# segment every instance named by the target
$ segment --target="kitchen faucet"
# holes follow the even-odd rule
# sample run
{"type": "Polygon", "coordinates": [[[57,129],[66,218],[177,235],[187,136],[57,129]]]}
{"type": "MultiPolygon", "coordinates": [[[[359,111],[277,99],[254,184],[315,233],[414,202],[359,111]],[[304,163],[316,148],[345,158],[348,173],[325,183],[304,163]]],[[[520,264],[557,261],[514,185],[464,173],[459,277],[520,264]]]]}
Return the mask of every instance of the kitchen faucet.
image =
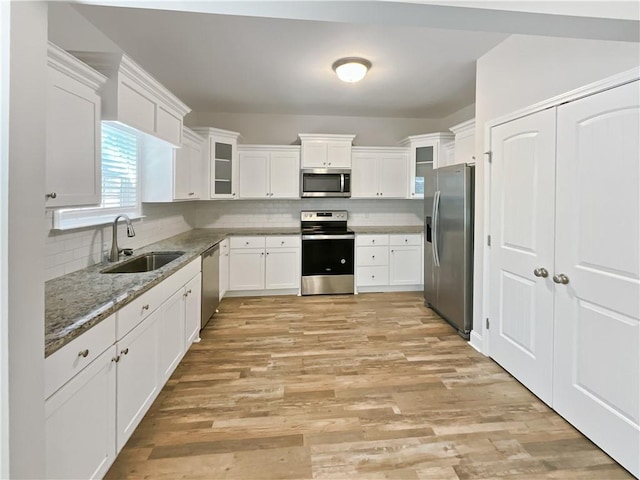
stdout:
{"type": "Polygon", "coordinates": [[[118,261],[120,253],[125,249],[119,249],[117,241],[117,228],[119,218],[124,218],[126,222],[127,230],[127,237],[135,237],[135,232],[132,225],[131,220],[127,215],[121,214],[116,217],[113,222],[113,228],[112,245],[108,259],[110,263],[118,261]]]}

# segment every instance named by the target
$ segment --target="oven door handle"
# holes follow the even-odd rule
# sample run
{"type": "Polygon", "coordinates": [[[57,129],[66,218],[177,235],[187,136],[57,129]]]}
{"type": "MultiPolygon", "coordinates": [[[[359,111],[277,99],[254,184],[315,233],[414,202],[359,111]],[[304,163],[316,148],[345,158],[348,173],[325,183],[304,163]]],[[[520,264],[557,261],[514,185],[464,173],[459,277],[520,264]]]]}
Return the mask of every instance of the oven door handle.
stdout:
{"type": "Polygon", "coordinates": [[[339,234],[335,235],[317,234],[313,234],[309,235],[302,235],[302,240],[324,240],[345,239],[355,239],[355,234],[339,234]]]}

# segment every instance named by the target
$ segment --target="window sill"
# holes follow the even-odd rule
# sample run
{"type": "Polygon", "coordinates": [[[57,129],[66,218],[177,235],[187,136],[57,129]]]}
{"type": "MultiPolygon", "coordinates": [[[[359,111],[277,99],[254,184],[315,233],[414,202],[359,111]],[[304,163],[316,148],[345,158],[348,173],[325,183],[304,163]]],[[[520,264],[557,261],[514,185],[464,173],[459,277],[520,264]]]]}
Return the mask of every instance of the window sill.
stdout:
{"type": "Polygon", "coordinates": [[[98,212],[94,215],[80,215],[76,212],[53,211],[53,220],[52,231],[66,231],[90,227],[94,227],[112,224],[116,216],[126,214],[132,220],[138,220],[146,217],[139,212],[133,211],[128,211],[98,212]]]}

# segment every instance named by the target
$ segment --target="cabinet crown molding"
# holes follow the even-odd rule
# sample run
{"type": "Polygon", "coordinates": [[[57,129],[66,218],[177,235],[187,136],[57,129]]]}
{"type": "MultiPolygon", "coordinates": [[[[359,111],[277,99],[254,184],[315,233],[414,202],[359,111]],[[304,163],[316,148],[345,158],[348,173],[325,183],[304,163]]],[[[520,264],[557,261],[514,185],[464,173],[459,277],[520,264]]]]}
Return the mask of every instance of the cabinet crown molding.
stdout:
{"type": "Polygon", "coordinates": [[[97,91],[107,82],[108,78],[66,51],[49,41],[48,48],[48,66],[68,76],[90,88],[97,91]]]}
{"type": "Polygon", "coordinates": [[[205,140],[203,137],[196,132],[192,130],[187,127],[183,126],[183,140],[187,140],[198,144],[203,144],[205,140]]]}
{"type": "Polygon", "coordinates": [[[472,136],[475,132],[475,118],[469,120],[450,127],[450,131],[454,133],[458,137],[463,137],[472,136]]]}
{"type": "Polygon", "coordinates": [[[446,141],[453,141],[455,138],[454,134],[450,132],[437,132],[439,133],[434,133],[417,135],[409,136],[401,141],[400,140],[399,145],[404,147],[408,147],[419,142],[446,141]]]}
{"type": "Polygon", "coordinates": [[[406,147],[380,146],[353,146],[352,149],[352,153],[409,153],[409,149],[406,147]]]}
{"type": "Polygon", "coordinates": [[[299,133],[298,136],[301,141],[347,141],[352,142],[356,136],[355,134],[313,134],[299,133]]]}
{"type": "Polygon", "coordinates": [[[259,151],[287,151],[299,153],[301,148],[299,145],[276,145],[254,144],[238,144],[238,152],[259,151]]]}
{"type": "Polygon", "coordinates": [[[228,138],[237,140],[242,135],[238,132],[226,130],[210,127],[191,127],[192,131],[204,137],[213,136],[227,137],[228,138]]]}
{"type": "Polygon", "coordinates": [[[126,77],[151,94],[162,101],[166,106],[170,108],[178,115],[183,117],[192,110],[190,107],[184,103],[134,61],[124,53],[103,52],[71,51],[72,55],[80,59],[108,77],[111,82],[118,82],[118,77],[122,75],[126,77]]]}

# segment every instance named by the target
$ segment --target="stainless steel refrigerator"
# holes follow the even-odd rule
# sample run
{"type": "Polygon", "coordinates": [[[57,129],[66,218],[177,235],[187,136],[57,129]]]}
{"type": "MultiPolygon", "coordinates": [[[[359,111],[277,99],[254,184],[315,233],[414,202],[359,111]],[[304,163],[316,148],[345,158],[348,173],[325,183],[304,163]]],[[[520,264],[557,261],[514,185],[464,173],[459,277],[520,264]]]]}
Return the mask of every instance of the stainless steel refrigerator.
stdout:
{"type": "Polygon", "coordinates": [[[474,200],[474,169],[472,165],[461,164],[432,170],[425,178],[424,203],[425,227],[424,278],[424,291],[425,305],[433,309],[458,330],[461,335],[468,339],[472,326],[473,272],[473,222],[474,200]]]}

